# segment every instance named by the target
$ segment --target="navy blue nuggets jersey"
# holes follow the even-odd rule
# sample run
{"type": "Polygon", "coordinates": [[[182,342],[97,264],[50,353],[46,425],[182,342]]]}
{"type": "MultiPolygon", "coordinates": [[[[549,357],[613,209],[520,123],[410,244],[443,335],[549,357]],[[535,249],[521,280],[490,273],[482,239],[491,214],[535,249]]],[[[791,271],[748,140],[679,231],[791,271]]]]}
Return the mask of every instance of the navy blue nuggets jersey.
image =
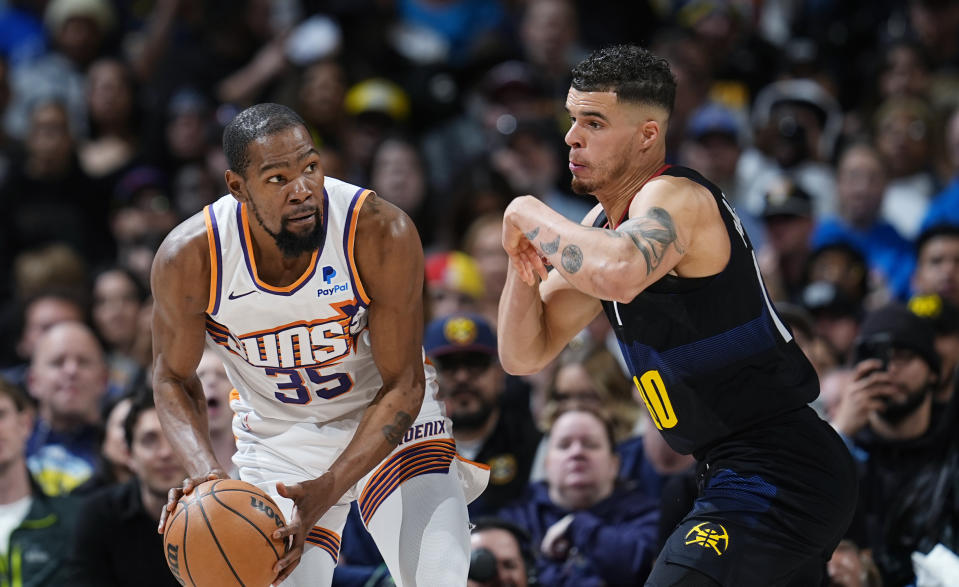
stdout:
{"type": "MultiPolygon", "coordinates": [[[[674,166],[664,170],[663,175],[687,178],[707,188],[716,200],[731,243],[730,259],[724,270],[716,275],[698,278],[682,278],[669,274],[652,284],[628,304],[603,301],[604,310],[614,330],[634,380],[654,422],[672,448],[684,454],[693,453],[699,458],[715,442],[777,415],[803,406],[817,397],[819,386],[815,371],[776,312],[764,287],[753,248],[738,218],[718,188],[692,169],[674,166]]],[[[607,217],[602,211],[592,226],[607,226],[607,217]]]]}

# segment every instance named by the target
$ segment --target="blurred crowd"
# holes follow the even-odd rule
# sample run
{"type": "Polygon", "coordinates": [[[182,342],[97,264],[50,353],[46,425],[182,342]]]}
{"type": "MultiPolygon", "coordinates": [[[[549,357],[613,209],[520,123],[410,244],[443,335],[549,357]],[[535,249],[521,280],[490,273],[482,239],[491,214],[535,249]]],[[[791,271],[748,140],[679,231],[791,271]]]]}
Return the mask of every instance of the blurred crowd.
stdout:
{"type": "MultiPolygon", "coordinates": [[[[569,69],[592,50],[614,43],[635,42],[668,59],[679,85],[668,133],[668,163],[692,167],[722,187],[754,244],[770,296],[820,376],[822,391],[815,408],[841,432],[860,468],[860,501],[854,525],[828,565],[832,584],[845,586],[929,584],[959,558],[959,425],[954,400],[959,347],[959,2],[953,0],[653,0],[630,2],[595,0],[0,0],[0,457],[0,574],[26,585],[176,584],[166,569],[154,524],[167,489],[185,476],[156,421],[151,395],[150,266],[157,246],[172,227],[225,193],[221,131],[238,111],[256,102],[283,102],[303,116],[321,153],[325,174],[372,189],[414,219],[426,253],[426,351],[435,365],[461,456],[491,466],[491,486],[471,507],[475,553],[470,585],[641,585],[665,537],[688,510],[696,490],[691,458],[671,451],[651,424],[604,320],[592,325],[544,372],[523,378],[505,375],[496,357],[496,309],[508,263],[499,241],[503,209],[516,195],[533,194],[570,219],[579,220],[596,202],[570,191],[564,140],[569,69]]],[[[391,581],[360,523],[350,518],[335,585],[389,585],[391,581]]],[[[230,382],[212,354],[200,366],[214,444],[222,463],[232,454],[230,382]]]]}

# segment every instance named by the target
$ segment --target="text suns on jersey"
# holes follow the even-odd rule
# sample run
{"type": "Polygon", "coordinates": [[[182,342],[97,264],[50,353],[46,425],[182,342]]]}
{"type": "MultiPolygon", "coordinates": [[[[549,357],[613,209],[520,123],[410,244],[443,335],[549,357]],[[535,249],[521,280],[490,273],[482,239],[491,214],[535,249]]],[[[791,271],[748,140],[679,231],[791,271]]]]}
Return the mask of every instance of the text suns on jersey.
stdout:
{"type": "Polygon", "coordinates": [[[337,316],[308,322],[300,321],[265,330],[239,335],[235,335],[222,326],[208,319],[207,331],[216,343],[227,348],[254,367],[269,368],[293,368],[327,366],[337,363],[352,350],[352,337],[349,332],[350,317],[337,316]]]}

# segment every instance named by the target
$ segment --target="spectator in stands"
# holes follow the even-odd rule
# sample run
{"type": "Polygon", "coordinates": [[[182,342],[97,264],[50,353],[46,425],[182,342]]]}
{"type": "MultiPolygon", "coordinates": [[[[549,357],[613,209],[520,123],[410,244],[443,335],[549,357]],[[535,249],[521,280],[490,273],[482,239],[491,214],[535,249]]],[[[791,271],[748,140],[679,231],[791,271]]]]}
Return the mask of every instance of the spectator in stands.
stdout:
{"type": "Polygon", "coordinates": [[[489,213],[477,217],[470,225],[463,236],[460,249],[474,259],[481,275],[484,286],[484,292],[479,304],[479,311],[495,328],[497,319],[499,295],[505,284],[509,260],[507,255],[501,244],[502,224],[503,218],[501,213],[489,213]]]}
{"type": "Polygon", "coordinates": [[[490,466],[490,482],[484,493],[469,505],[471,517],[491,514],[511,500],[519,497],[527,485],[535,452],[541,436],[530,414],[528,398],[514,398],[504,393],[506,377],[497,357],[496,337],[488,323],[480,315],[458,312],[432,321],[427,326],[424,337],[425,352],[437,369],[439,389],[438,396],[444,401],[448,418],[452,421],[453,432],[459,454],[466,458],[490,466]]]}
{"type": "Polygon", "coordinates": [[[564,101],[570,82],[569,73],[573,65],[583,58],[585,54],[580,42],[577,10],[572,0],[532,0],[525,3],[519,25],[519,36],[523,55],[526,61],[535,68],[549,95],[564,101]]]}
{"type": "Polygon", "coordinates": [[[769,191],[765,194],[761,217],[766,233],[766,241],[757,256],[770,297],[774,300],[797,300],[806,282],[806,269],[811,251],[809,243],[814,224],[811,196],[790,180],[784,178],[782,182],[771,184],[769,191]]]}
{"type": "Polygon", "coordinates": [[[74,530],[78,503],[71,497],[51,497],[46,495],[31,477],[25,463],[25,447],[33,425],[29,399],[18,389],[0,380],[0,476],[0,558],[4,563],[0,568],[0,581],[5,585],[20,585],[33,587],[67,585],[64,563],[67,559],[74,530]]]}
{"type": "Polygon", "coordinates": [[[836,284],[825,281],[814,281],[804,288],[800,298],[801,305],[812,315],[815,335],[822,337],[833,351],[840,363],[844,363],[850,355],[856,338],[858,334],[862,311],[862,307],[851,299],[836,284]]]}
{"type": "Polygon", "coordinates": [[[76,532],[72,537],[68,584],[79,587],[121,587],[131,585],[175,587],[179,583],[167,567],[162,535],[155,531],[170,488],[180,485],[186,473],[162,431],[150,389],[142,388],[134,398],[124,422],[124,432],[130,456],[130,466],[135,476],[125,483],[106,487],[88,496],[82,504],[76,532]]]}
{"type": "Polygon", "coordinates": [[[137,102],[136,88],[132,72],[124,62],[115,58],[102,58],[91,64],[87,77],[86,100],[90,131],[89,138],[81,142],[78,154],[81,166],[88,175],[99,178],[112,178],[133,162],[140,153],[140,114],[137,102]]]}
{"type": "Polygon", "coordinates": [[[881,306],[888,302],[890,296],[888,291],[870,283],[870,272],[868,264],[862,253],[851,245],[841,242],[816,247],[810,254],[806,270],[806,278],[809,283],[820,281],[832,283],[850,300],[856,304],[871,308],[881,306]],[[873,303],[874,298],[881,301],[873,303]]]}
{"type": "Polygon", "coordinates": [[[446,316],[459,311],[476,312],[480,310],[480,300],[484,297],[485,285],[476,262],[471,256],[459,251],[428,254],[425,261],[426,278],[425,285],[429,303],[429,315],[438,318],[446,316]]]}
{"type": "Polygon", "coordinates": [[[40,338],[53,326],[61,322],[74,321],[84,321],[86,317],[86,306],[79,294],[69,290],[57,290],[51,289],[36,294],[22,303],[22,312],[20,330],[16,346],[16,351],[19,361],[15,364],[0,371],[1,377],[25,390],[27,386],[27,377],[30,364],[40,338]]]}
{"type": "Polygon", "coordinates": [[[934,394],[934,412],[947,404],[955,394],[956,388],[959,383],[957,376],[959,369],[959,307],[944,299],[936,293],[921,295],[917,295],[910,299],[908,306],[913,313],[930,323],[935,333],[934,345],[942,363],[940,382],[934,394]]]}
{"type": "Polygon", "coordinates": [[[881,218],[880,213],[887,180],[886,166],[877,150],[867,143],[856,143],[846,148],[839,158],[837,180],[838,211],[837,215],[820,219],[812,238],[813,248],[836,243],[847,243],[860,250],[866,258],[871,270],[880,274],[884,283],[898,299],[905,299],[909,291],[909,280],[914,264],[912,247],[891,224],[881,218]]]}
{"type": "Polygon", "coordinates": [[[113,244],[107,225],[108,200],[88,176],[80,169],[76,159],[74,140],[63,102],[45,100],[38,102],[29,111],[25,158],[13,166],[6,183],[0,187],[0,209],[5,210],[0,219],[0,275],[9,280],[9,264],[17,252],[56,242],[64,242],[82,254],[89,265],[93,266],[110,259],[113,253],[113,244]]]}
{"type": "Polygon", "coordinates": [[[147,365],[142,365],[136,357],[135,349],[139,332],[138,322],[147,293],[145,288],[134,274],[130,270],[117,266],[100,271],[95,277],[93,284],[93,305],[92,314],[94,327],[106,347],[107,361],[109,370],[108,395],[119,396],[131,392],[133,388],[144,381],[144,369],[147,365]]]}
{"type": "Polygon", "coordinates": [[[132,394],[109,398],[104,402],[101,419],[104,423],[100,436],[100,449],[95,470],[90,478],[70,493],[74,495],[86,495],[105,487],[123,483],[129,480],[132,474],[129,465],[130,456],[128,446],[124,434],[124,422],[133,401],[132,394]]]}
{"type": "Polygon", "coordinates": [[[762,206],[762,198],[769,188],[769,182],[787,176],[813,197],[813,207],[816,216],[834,213],[837,207],[836,196],[836,179],[834,169],[829,163],[841,126],[842,114],[836,101],[816,82],[806,79],[777,81],[764,88],[756,97],[751,115],[755,133],[755,147],[746,149],[739,161],[737,175],[743,190],[740,201],[748,211],[758,215],[762,206]]]}
{"type": "Polygon", "coordinates": [[[236,451],[235,438],[232,429],[233,412],[230,406],[231,394],[233,390],[222,361],[213,351],[207,349],[203,353],[201,360],[197,368],[197,375],[200,380],[206,400],[209,431],[211,443],[218,462],[229,468],[231,475],[235,472],[235,468],[232,464],[232,458],[236,451]]]}
{"type": "MultiPolygon", "coordinates": [[[[680,164],[697,170],[719,186],[732,205],[739,206],[741,199],[741,190],[736,175],[736,168],[742,152],[743,136],[742,125],[734,112],[725,106],[715,102],[708,102],[693,112],[686,128],[686,135],[679,149],[680,164]]],[[[744,215],[745,210],[738,210],[740,217],[744,215]]],[[[752,235],[754,231],[746,230],[752,235]]]]}
{"type": "Polygon", "coordinates": [[[92,330],[80,322],[64,322],[51,327],[38,341],[28,376],[29,391],[38,404],[36,423],[27,445],[28,466],[46,494],[57,495],[68,492],[86,481],[93,473],[98,451],[98,427],[100,423],[100,402],[107,392],[107,368],[102,349],[92,330]]]}
{"type": "Polygon", "coordinates": [[[299,76],[296,111],[303,117],[317,145],[334,149],[342,148],[346,114],[344,108],[344,100],[347,88],[347,74],[342,63],[333,58],[319,60],[304,67],[299,76]]]}
{"type": "Polygon", "coordinates": [[[882,157],[888,180],[882,200],[881,212],[883,219],[894,227],[907,240],[914,240],[919,232],[921,223],[931,199],[939,188],[935,173],[934,132],[938,125],[931,108],[921,97],[901,97],[889,99],[881,104],[875,116],[875,144],[882,157]]]}
{"type": "Polygon", "coordinates": [[[938,225],[926,229],[917,239],[917,260],[912,278],[912,284],[916,293],[923,294],[937,293],[944,299],[955,305],[959,305],[959,225],[938,225]]]}
{"type": "Polygon", "coordinates": [[[522,499],[502,510],[499,515],[527,529],[541,554],[537,562],[537,577],[542,584],[554,586],[595,585],[625,586],[642,584],[650,572],[656,553],[659,516],[657,502],[639,490],[616,485],[619,464],[609,422],[596,410],[580,405],[560,414],[552,425],[546,459],[547,481],[532,484],[522,499]]]}
{"type": "Polygon", "coordinates": [[[340,150],[344,158],[344,167],[347,175],[344,179],[354,184],[363,185],[369,184],[369,174],[373,157],[377,147],[383,139],[393,133],[402,131],[409,119],[411,112],[411,105],[409,96],[399,85],[384,78],[372,78],[361,81],[349,88],[344,99],[345,112],[347,115],[344,142],[340,150]]]}
{"type": "Polygon", "coordinates": [[[407,138],[398,136],[385,138],[378,146],[373,156],[370,174],[371,187],[379,196],[403,210],[415,223],[424,248],[428,250],[435,243],[435,220],[433,213],[435,206],[431,200],[429,186],[427,182],[428,175],[424,160],[415,144],[407,138]]]}
{"type": "MultiPolygon", "coordinates": [[[[904,488],[911,485],[927,462],[947,463],[943,456],[953,443],[949,442],[954,415],[932,412],[933,394],[939,380],[941,358],[934,348],[934,333],[930,325],[901,305],[891,304],[867,314],[856,343],[854,379],[842,392],[833,423],[846,440],[853,455],[860,463],[860,498],[857,506],[859,525],[850,532],[857,543],[872,548],[885,584],[904,585],[912,578],[911,552],[917,548],[921,533],[904,531],[901,520],[895,524],[906,496],[904,488]]],[[[932,491],[934,487],[916,488],[932,491]]]]}
{"type": "Polygon", "coordinates": [[[46,6],[43,19],[53,46],[51,51],[28,62],[19,63],[12,72],[11,81],[13,100],[6,114],[6,129],[13,136],[21,138],[28,134],[27,120],[30,109],[37,102],[55,98],[62,101],[66,118],[75,136],[81,138],[87,135],[87,112],[85,96],[86,72],[91,63],[106,51],[108,37],[116,22],[114,9],[108,0],[52,0],[46,6]]]}
{"type": "Polygon", "coordinates": [[[122,174],[114,189],[110,219],[111,231],[117,245],[117,264],[128,269],[143,283],[149,283],[149,274],[153,256],[161,241],[176,224],[178,217],[170,200],[167,175],[157,167],[143,165],[135,167],[122,174]]]}
{"type": "Polygon", "coordinates": [[[526,531],[510,521],[494,517],[485,517],[476,520],[471,531],[471,563],[467,587],[525,587],[536,584],[535,558],[530,551],[530,536],[526,531]]]}
{"type": "Polygon", "coordinates": [[[944,189],[935,196],[931,202],[921,225],[921,231],[940,224],[948,224],[959,225],[959,106],[955,106],[947,117],[944,136],[945,148],[945,165],[949,182],[944,189]]]}

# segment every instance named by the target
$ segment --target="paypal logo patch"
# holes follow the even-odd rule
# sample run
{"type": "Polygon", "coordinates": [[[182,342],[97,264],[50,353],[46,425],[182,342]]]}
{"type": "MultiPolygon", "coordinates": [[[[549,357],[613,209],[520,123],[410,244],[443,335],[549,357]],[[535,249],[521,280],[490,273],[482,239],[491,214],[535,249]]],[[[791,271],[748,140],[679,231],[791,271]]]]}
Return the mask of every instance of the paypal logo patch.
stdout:
{"type": "Polygon", "coordinates": [[[326,284],[330,284],[332,280],[337,274],[336,270],[331,266],[324,266],[322,270],[322,278],[326,284]]]}
{"type": "Polygon", "coordinates": [[[317,290],[317,296],[326,296],[334,294],[338,292],[346,292],[348,288],[344,282],[339,284],[335,284],[328,288],[321,288],[317,290]]]}

